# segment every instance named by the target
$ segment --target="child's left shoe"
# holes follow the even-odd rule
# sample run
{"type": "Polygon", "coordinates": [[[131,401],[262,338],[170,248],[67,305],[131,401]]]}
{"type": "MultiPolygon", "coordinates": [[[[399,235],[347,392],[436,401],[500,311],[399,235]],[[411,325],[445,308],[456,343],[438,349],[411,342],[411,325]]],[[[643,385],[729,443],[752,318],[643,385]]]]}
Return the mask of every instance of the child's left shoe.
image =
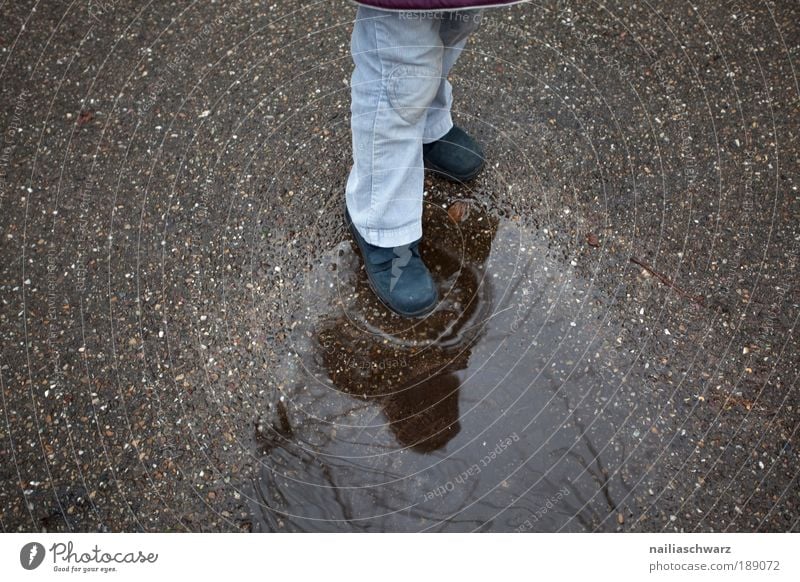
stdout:
{"type": "Polygon", "coordinates": [[[454,126],[443,138],[429,144],[423,144],[423,157],[426,167],[447,178],[459,182],[466,182],[475,178],[483,168],[485,163],[484,152],[481,146],[461,128],[454,126]]]}

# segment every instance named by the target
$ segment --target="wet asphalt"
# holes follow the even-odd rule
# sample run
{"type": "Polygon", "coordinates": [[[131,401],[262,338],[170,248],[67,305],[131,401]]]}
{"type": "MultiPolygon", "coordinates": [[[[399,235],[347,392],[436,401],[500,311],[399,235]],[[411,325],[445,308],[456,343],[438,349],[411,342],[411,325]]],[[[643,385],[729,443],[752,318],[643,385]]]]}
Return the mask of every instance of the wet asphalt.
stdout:
{"type": "Polygon", "coordinates": [[[350,164],[349,107],[349,35],[355,10],[348,1],[105,2],[45,3],[0,1],[0,181],[2,262],[0,273],[0,525],[3,531],[800,531],[798,344],[800,233],[798,199],[800,7],[796,2],[600,3],[548,0],[491,10],[453,72],[456,120],[484,143],[489,163],[479,178],[467,186],[426,178],[423,253],[439,285],[443,301],[427,320],[393,317],[371,294],[343,221],[343,190],[350,164]]]}

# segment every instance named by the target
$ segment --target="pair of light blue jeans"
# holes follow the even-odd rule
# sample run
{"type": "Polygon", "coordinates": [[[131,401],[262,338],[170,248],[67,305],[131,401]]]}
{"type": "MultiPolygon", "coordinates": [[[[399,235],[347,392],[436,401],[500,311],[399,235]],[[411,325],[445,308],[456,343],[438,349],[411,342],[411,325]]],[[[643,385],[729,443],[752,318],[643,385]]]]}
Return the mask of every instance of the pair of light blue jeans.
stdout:
{"type": "Polygon", "coordinates": [[[352,77],[351,125],[354,163],[346,186],[346,204],[354,225],[368,243],[382,247],[395,247],[409,244],[421,238],[424,176],[422,145],[440,139],[452,129],[452,86],[446,78],[462,51],[470,34],[479,27],[482,10],[427,12],[403,12],[382,10],[359,6],[352,35],[351,52],[355,66],[352,77]]]}

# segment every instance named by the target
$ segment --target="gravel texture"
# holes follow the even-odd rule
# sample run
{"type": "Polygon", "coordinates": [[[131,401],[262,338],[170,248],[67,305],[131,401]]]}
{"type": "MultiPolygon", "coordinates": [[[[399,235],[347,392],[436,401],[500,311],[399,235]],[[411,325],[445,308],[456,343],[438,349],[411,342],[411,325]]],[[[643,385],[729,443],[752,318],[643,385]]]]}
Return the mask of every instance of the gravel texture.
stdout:
{"type": "Polygon", "coordinates": [[[0,268],[0,528],[10,531],[800,531],[798,344],[800,234],[798,189],[800,5],[791,0],[681,3],[538,1],[490,11],[453,73],[457,121],[486,145],[487,169],[468,187],[427,178],[423,252],[443,292],[442,305],[425,321],[410,322],[387,313],[369,292],[358,256],[342,223],[343,188],[350,165],[348,41],[355,9],[346,1],[139,2],[120,0],[67,3],[0,0],[0,241],[3,259],[0,268]]]}

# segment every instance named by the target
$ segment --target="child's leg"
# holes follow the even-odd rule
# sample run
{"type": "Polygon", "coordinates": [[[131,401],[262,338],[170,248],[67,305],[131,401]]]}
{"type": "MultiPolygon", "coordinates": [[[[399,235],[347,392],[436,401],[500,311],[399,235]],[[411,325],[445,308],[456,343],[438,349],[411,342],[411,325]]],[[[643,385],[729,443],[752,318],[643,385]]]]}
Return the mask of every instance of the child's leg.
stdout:
{"type": "Polygon", "coordinates": [[[352,52],[355,68],[352,78],[352,132],[354,164],[348,180],[346,192],[347,206],[355,226],[368,243],[383,247],[397,247],[413,242],[422,236],[421,221],[424,171],[421,146],[426,124],[428,108],[435,99],[441,84],[444,49],[440,35],[441,17],[426,17],[420,14],[382,11],[359,6],[352,39],[352,52]]]}
{"type": "Polygon", "coordinates": [[[470,35],[479,28],[483,12],[482,10],[466,10],[451,13],[442,21],[440,29],[440,36],[443,45],[442,76],[437,94],[428,111],[423,143],[430,143],[439,139],[447,133],[454,126],[451,115],[452,101],[452,87],[447,78],[453,66],[458,59],[470,35]]]}

